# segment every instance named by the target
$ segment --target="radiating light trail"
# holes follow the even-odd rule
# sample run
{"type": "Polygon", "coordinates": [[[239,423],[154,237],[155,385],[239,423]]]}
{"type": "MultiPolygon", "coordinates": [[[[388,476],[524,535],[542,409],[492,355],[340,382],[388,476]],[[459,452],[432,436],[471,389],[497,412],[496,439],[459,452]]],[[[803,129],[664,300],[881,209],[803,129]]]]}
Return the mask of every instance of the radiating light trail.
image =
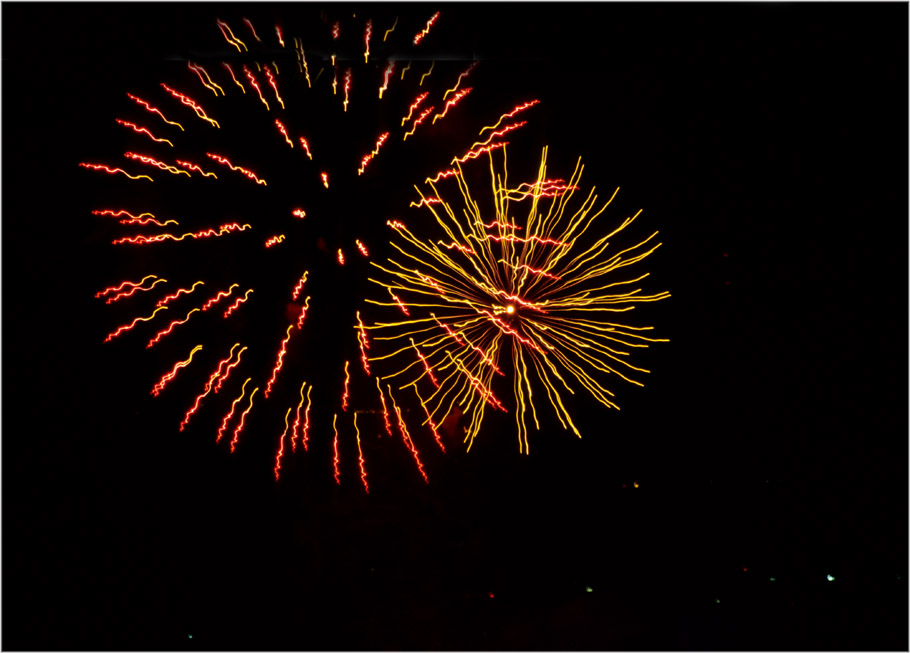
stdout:
{"type": "Polygon", "coordinates": [[[246,291],[243,297],[238,297],[236,301],[231,306],[227,308],[223,316],[224,318],[228,318],[239,306],[247,300],[249,296],[253,291],[253,288],[246,291]]]}
{"type": "Polygon", "coordinates": [[[176,363],[172,371],[164,375],[157,385],[156,384],[151,392],[152,396],[158,396],[160,393],[169,382],[175,378],[177,372],[190,364],[196,352],[201,350],[204,347],[200,344],[193,348],[189,355],[189,357],[183,361],[176,363]]]}
{"type": "Polygon", "coordinates": [[[261,101],[265,106],[267,110],[271,110],[267,101],[264,97],[257,81],[253,74],[245,64],[243,68],[248,80],[253,88],[255,89],[261,101]]]}
{"type": "Polygon", "coordinates": [[[201,82],[207,89],[212,91],[217,98],[220,91],[222,96],[225,95],[223,88],[219,85],[212,81],[210,77],[203,67],[188,61],[188,68],[196,73],[201,82]]]}
{"type": "Polygon", "coordinates": [[[158,332],[148,343],[146,346],[147,349],[152,347],[159,342],[161,338],[171,333],[174,327],[186,323],[192,314],[200,310],[199,308],[192,308],[183,320],[175,320],[167,327],[158,332]]]}
{"type": "Polygon", "coordinates": [[[176,175],[182,174],[191,177],[190,173],[164,163],[146,155],[142,155],[131,152],[126,152],[124,156],[130,159],[139,161],[146,164],[151,165],[160,169],[176,175]]]}
{"type": "Polygon", "coordinates": [[[218,443],[223,436],[227,428],[229,422],[233,416],[235,408],[245,395],[246,385],[250,382],[251,378],[247,378],[242,385],[241,393],[232,403],[229,411],[225,416],[219,429],[216,436],[216,443],[218,443]]]}
{"type": "Polygon", "coordinates": [[[153,178],[147,175],[132,175],[119,168],[112,168],[103,164],[97,164],[82,162],[79,165],[86,168],[96,170],[101,170],[110,174],[120,173],[134,180],[143,179],[147,179],[154,182],[153,178]]]}
{"type": "Polygon", "coordinates": [[[286,348],[291,336],[291,333],[295,325],[293,323],[287,327],[286,338],[282,341],[273,370],[272,375],[268,382],[263,397],[268,398],[272,387],[283,364],[283,360],[286,353],[286,348]]]}
{"type": "Polygon", "coordinates": [[[277,83],[268,65],[264,65],[263,69],[276,98],[282,109],[286,109],[283,100],[280,95],[278,90],[277,83]]]}
{"type": "Polygon", "coordinates": [[[389,132],[383,132],[377,140],[374,150],[366,155],[362,158],[361,165],[358,171],[358,175],[362,174],[366,168],[367,164],[378,154],[380,148],[389,136],[389,132]]]}
{"type": "Polygon", "coordinates": [[[414,37],[413,42],[415,46],[419,44],[426,36],[429,33],[430,29],[437,19],[439,18],[440,12],[436,12],[428,21],[426,27],[414,37]]]}
{"type": "Polygon", "coordinates": [[[241,225],[232,222],[232,224],[222,225],[217,229],[208,229],[198,232],[191,232],[176,236],[172,234],[161,234],[154,236],[141,236],[127,237],[111,241],[114,245],[127,243],[130,244],[145,244],[161,242],[169,240],[176,241],[180,241],[186,238],[197,239],[223,236],[235,231],[244,231],[251,228],[249,224],[241,225]]]}
{"type": "Polygon", "coordinates": [[[198,117],[215,127],[220,128],[218,122],[210,118],[198,103],[187,96],[169,87],[165,84],[161,82],[161,86],[184,105],[190,107],[198,117]]]}
{"type": "Polygon", "coordinates": [[[288,418],[292,409],[289,407],[285,416],[285,428],[280,437],[279,442],[279,448],[276,457],[276,461],[274,471],[276,482],[279,480],[281,465],[281,461],[284,451],[284,440],[289,427],[288,422],[288,418]]]}
{"type": "Polygon", "coordinates": [[[239,422],[234,432],[232,441],[230,442],[231,453],[233,453],[239,438],[239,435],[244,426],[246,417],[252,408],[253,404],[253,399],[259,388],[257,387],[251,392],[249,406],[241,413],[239,422]]]}
{"type": "Polygon", "coordinates": [[[333,444],[334,456],[333,460],[334,466],[334,476],[336,484],[340,485],[340,471],[339,464],[340,462],[338,446],[338,441],[339,437],[337,427],[337,413],[333,415],[333,423],[334,437],[333,444]]]}
{"type": "Polygon", "coordinates": [[[221,20],[217,20],[216,22],[224,37],[227,42],[232,45],[241,53],[248,50],[247,46],[235,36],[228,25],[221,20]]]}
{"type": "Polygon", "coordinates": [[[150,321],[160,310],[166,310],[167,307],[157,307],[152,313],[152,314],[146,317],[135,318],[129,325],[123,325],[110,334],[105,338],[104,342],[108,342],[122,333],[131,329],[140,322],[150,321]]]}
{"type": "MultiPolygon", "coordinates": [[[[132,284],[128,290],[124,290],[108,298],[105,303],[110,304],[124,298],[129,297],[140,291],[148,291],[152,289],[160,283],[166,283],[166,280],[161,278],[156,278],[155,275],[146,276],[139,284],[132,284]],[[145,280],[150,278],[154,279],[148,287],[143,286],[145,280]]],[[[103,296],[99,292],[96,296],[97,297],[103,296]]]]}
{"type": "Polygon", "coordinates": [[[167,119],[161,111],[144,100],[127,92],[127,96],[145,108],[149,112],[157,114],[166,123],[177,127],[182,131],[186,131],[181,124],[167,119]]]}
{"type": "Polygon", "coordinates": [[[367,476],[365,466],[365,461],[362,450],[360,436],[360,432],[357,423],[357,414],[355,411],[354,418],[354,425],[358,450],[358,457],[361,475],[361,479],[366,493],[369,494],[369,487],[367,481],[367,476]]]}
{"type": "Polygon", "coordinates": [[[349,361],[346,360],[344,367],[345,378],[344,385],[344,389],[342,397],[342,409],[346,412],[348,407],[349,389],[350,374],[349,373],[349,361]]]}
{"type": "Polygon", "coordinates": [[[145,127],[140,127],[133,123],[119,119],[114,119],[118,123],[133,130],[134,132],[146,135],[154,141],[160,143],[166,143],[173,148],[173,144],[170,140],[156,137],[145,127]]]}

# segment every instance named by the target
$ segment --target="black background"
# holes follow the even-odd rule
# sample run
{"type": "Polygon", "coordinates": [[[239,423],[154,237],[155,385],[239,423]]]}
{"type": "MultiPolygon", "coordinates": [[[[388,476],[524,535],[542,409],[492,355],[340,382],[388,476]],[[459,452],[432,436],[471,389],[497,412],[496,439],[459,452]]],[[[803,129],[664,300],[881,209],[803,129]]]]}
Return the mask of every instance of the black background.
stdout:
{"type": "MultiPolygon", "coordinates": [[[[898,4],[571,4],[327,6],[330,14],[429,16],[439,8],[439,44],[485,58],[486,104],[473,105],[487,116],[502,110],[498,100],[531,92],[543,101],[536,131],[562,163],[584,155],[587,180],[603,189],[622,186],[623,210],[644,208],[642,232],[659,228],[664,245],[647,264],[656,290],[668,289],[673,298],[648,308],[648,318],[670,342],[648,351],[646,388],[620,388],[620,413],[577,401],[581,441],[557,429],[531,435],[531,456],[518,456],[511,420],[495,421],[469,455],[453,444],[445,458],[426,450],[430,483],[425,486],[401,448],[368,459],[372,493],[365,496],[353,472],[339,488],[332,482],[327,422],[310,457],[291,464],[277,484],[269,466],[272,432],[245,436],[268,446],[232,456],[199,432],[177,433],[176,424],[190,393],[161,401],[146,396],[159,368],[169,367],[178,354],[152,365],[139,344],[100,345],[113,320],[92,294],[127,274],[91,214],[111,182],[78,167],[79,161],[118,160],[121,143],[111,136],[125,90],[150,82],[167,61],[182,63],[195,43],[220,43],[213,18],[270,17],[308,26],[322,5],[177,5],[3,4],[3,649],[907,649],[907,5],[898,4]]],[[[393,204],[413,197],[388,193],[393,204]]]]}

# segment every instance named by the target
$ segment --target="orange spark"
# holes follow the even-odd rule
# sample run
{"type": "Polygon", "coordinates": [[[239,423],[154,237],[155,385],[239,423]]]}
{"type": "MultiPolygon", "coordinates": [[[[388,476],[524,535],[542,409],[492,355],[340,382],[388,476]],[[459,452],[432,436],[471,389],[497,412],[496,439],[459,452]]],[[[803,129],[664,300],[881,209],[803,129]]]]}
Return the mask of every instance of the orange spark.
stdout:
{"type": "Polygon", "coordinates": [[[336,424],[337,420],[337,412],[333,417],[333,422],[334,438],[333,442],[334,456],[334,476],[336,484],[340,485],[340,474],[339,463],[340,461],[338,447],[338,433],[336,424]]]}
{"type": "Polygon", "coordinates": [[[250,403],[246,410],[242,414],[241,412],[240,420],[234,432],[233,438],[231,442],[231,452],[233,453],[239,438],[239,435],[244,425],[245,419],[252,408],[253,404],[253,397],[259,388],[257,386],[250,395],[250,403]]]}
{"type": "Polygon", "coordinates": [[[363,243],[359,240],[355,240],[355,243],[359,250],[365,257],[369,257],[369,254],[367,249],[363,243]]]}
{"type": "Polygon", "coordinates": [[[217,98],[219,91],[224,95],[223,89],[217,84],[212,81],[208,74],[202,66],[189,62],[188,63],[189,69],[196,73],[203,85],[214,93],[217,98]]]}
{"type": "Polygon", "coordinates": [[[119,168],[114,168],[101,164],[96,164],[81,162],[79,165],[86,168],[97,170],[102,170],[110,174],[121,173],[133,180],[137,180],[143,178],[153,181],[151,177],[147,175],[142,175],[134,176],[119,168]]]}
{"type": "Polygon", "coordinates": [[[342,397],[342,407],[343,411],[347,411],[348,404],[349,388],[349,382],[350,378],[349,371],[349,361],[345,361],[344,371],[345,373],[344,391],[342,397]]]}
{"type": "Polygon", "coordinates": [[[194,283],[191,288],[187,289],[183,288],[179,289],[174,293],[160,300],[156,304],[156,306],[164,306],[175,299],[184,294],[189,294],[193,292],[199,285],[204,285],[204,282],[200,280],[194,283]]]}
{"type": "Polygon", "coordinates": [[[265,243],[265,248],[270,248],[284,241],[286,237],[282,234],[269,238],[265,243]]]}
{"type": "Polygon", "coordinates": [[[135,318],[132,323],[118,327],[118,329],[111,333],[105,338],[104,342],[108,342],[122,333],[133,328],[139,321],[150,321],[159,310],[166,310],[166,307],[157,307],[152,314],[146,317],[135,318]]]}
{"type": "Polygon", "coordinates": [[[269,83],[273,90],[275,94],[277,100],[284,110],[285,106],[281,97],[278,90],[276,81],[268,65],[264,65],[263,68],[265,72],[268,79],[269,83]]]}
{"type": "Polygon", "coordinates": [[[222,424],[217,433],[216,440],[217,444],[223,436],[229,422],[232,417],[237,404],[241,401],[245,393],[245,389],[251,378],[249,378],[243,383],[241,393],[233,402],[229,411],[224,418],[222,424]]]}
{"type": "Polygon", "coordinates": [[[303,275],[294,289],[292,293],[292,298],[295,302],[300,294],[307,279],[308,271],[305,271],[303,275]]]}
{"type": "Polygon", "coordinates": [[[217,128],[221,126],[214,120],[210,118],[198,104],[187,96],[169,87],[165,84],[161,82],[161,86],[174,97],[181,101],[181,103],[193,109],[197,116],[206,121],[217,128]]]}
{"type": "Polygon", "coordinates": [[[417,97],[410,107],[408,115],[404,118],[402,120],[401,126],[404,126],[406,122],[410,120],[412,116],[414,111],[426,98],[429,94],[428,92],[424,92],[417,97]]]}
{"type": "Polygon", "coordinates": [[[426,27],[414,37],[413,42],[415,46],[419,44],[428,33],[431,27],[439,17],[440,12],[436,12],[428,21],[426,27]]]}
{"type": "Polygon", "coordinates": [[[251,85],[257,92],[261,101],[265,105],[267,110],[271,110],[268,103],[262,94],[261,90],[253,74],[244,64],[243,69],[251,85]]]}
{"type": "Polygon", "coordinates": [[[266,181],[257,177],[253,172],[239,166],[234,166],[227,158],[211,153],[207,152],[206,155],[216,161],[228,166],[231,170],[239,172],[243,174],[258,184],[265,186],[267,185],[266,181]]]}
{"type": "Polygon", "coordinates": [[[292,211],[292,215],[301,219],[305,218],[306,216],[306,212],[302,209],[296,209],[292,211]]]}
{"type": "Polygon", "coordinates": [[[183,320],[176,320],[174,321],[164,329],[160,331],[147,343],[146,348],[150,348],[160,341],[161,338],[171,333],[174,327],[186,323],[192,314],[200,310],[199,308],[192,308],[183,320]]]}
{"type": "Polygon", "coordinates": [[[173,166],[166,164],[151,157],[130,152],[126,152],[124,156],[130,159],[139,161],[146,164],[151,165],[172,174],[183,174],[189,177],[190,173],[184,170],[181,170],[173,166]]]}
{"type": "Polygon", "coordinates": [[[394,70],[395,64],[395,60],[390,61],[384,72],[384,78],[383,85],[379,89],[379,98],[381,99],[385,90],[387,90],[388,86],[389,79],[391,75],[394,70]]]}
{"type": "Polygon", "coordinates": [[[410,132],[406,132],[402,140],[406,140],[408,136],[413,135],[416,129],[426,118],[433,110],[436,107],[430,106],[415,120],[413,124],[410,132]]]}
{"type": "Polygon", "coordinates": [[[206,177],[211,177],[217,179],[217,175],[212,172],[207,172],[203,170],[200,166],[191,162],[181,160],[177,160],[176,163],[184,167],[198,172],[206,177]]]}
{"type": "Polygon", "coordinates": [[[235,37],[227,24],[220,20],[216,20],[217,24],[227,42],[237,48],[238,52],[242,52],[241,47],[242,45],[243,51],[248,51],[248,50],[244,43],[235,37]]]}
{"type": "Polygon", "coordinates": [[[243,20],[249,28],[253,35],[255,39],[259,42],[261,42],[261,40],[256,33],[251,21],[247,18],[243,18],[243,20]]]}
{"type": "Polygon", "coordinates": [[[176,122],[171,121],[166,118],[160,110],[152,106],[148,102],[127,92],[128,97],[143,106],[147,110],[160,116],[165,123],[179,127],[181,131],[185,131],[182,125],[176,122]]]}
{"type": "Polygon", "coordinates": [[[247,224],[241,226],[235,223],[220,226],[217,230],[213,229],[209,229],[199,232],[186,233],[180,236],[175,236],[172,234],[161,234],[154,236],[144,236],[126,237],[112,241],[113,245],[126,243],[135,244],[144,244],[160,242],[167,240],[181,241],[185,238],[190,238],[194,239],[223,236],[233,231],[243,231],[252,227],[247,224]]]}
{"type": "MultiPolygon", "coordinates": [[[[165,283],[167,280],[160,278],[154,278],[153,274],[152,277],[154,280],[150,286],[146,287],[139,285],[134,286],[129,290],[125,290],[114,295],[106,300],[107,305],[126,297],[130,297],[138,291],[146,291],[150,290],[160,283],[165,283]]],[[[100,295],[96,294],[96,298],[100,295]]],[[[148,278],[147,276],[143,281],[148,278]]]]}
{"type": "Polygon", "coordinates": [[[280,437],[279,444],[279,449],[277,453],[274,470],[276,482],[279,480],[279,471],[281,467],[280,461],[284,451],[284,439],[287,433],[289,427],[288,420],[289,415],[292,409],[289,406],[285,418],[285,428],[280,437]]]}
{"type": "Polygon", "coordinates": [[[290,147],[293,148],[293,143],[288,136],[287,131],[284,125],[280,120],[276,119],[275,122],[276,125],[290,147]]]}
{"type": "Polygon", "coordinates": [[[175,378],[177,371],[185,367],[190,364],[196,352],[203,348],[201,344],[193,349],[186,360],[176,363],[172,371],[164,375],[157,385],[156,384],[151,392],[152,395],[157,396],[164,389],[165,385],[175,378]]]}
{"type": "Polygon", "coordinates": [[[437,119],[445,117],[449,109],[456,104],[472,90],[472,87],[467,87],[454,95],[452,99],[447,102],[442,112],[435,115],[431,124],[435,124],[437,119]]]}
{"type": "Polygon", "coordinates": [[[119,119],[114,119],[117,123],[130,128],[137,133],[145,134],[146,135],[156,142],[162,143],[166,143],[173,148],[173,144],[170,140],[157,138],[145,127],[139,127],[133,123],[119,119]]]}
{"type": "Polygon", "coordinates": [[[309,145],[306,139],[302,137],[299,137],[299,140],[307,155],[310,160],[312,160],[312,156],[309,147],[309,145]]]}
{"type": "Polygon", "coordinates": [[[227,62],[222,62],[223,67],[227,69],[236,85],[240,87],[243,93],[245,94],[245,90],[244,86],[240,83],[235,74],[231,66],[227,62]]]}
{"type": "Polygon", "coordinates": [[[248,298],[249,294],[253,292],[253,289],[249,289],[243,297],[238,297],[236,301],[231,306],[227,308],[223,316],[225,318],[229,317],[239,306],[240,304],[245,302],[248,298]]]}
{"type": "Polygon", "coordinates": [[[372,30],[372,21],[373,20],[369,19],[366,24],[364,37],[365,47],[364,55],[365,59],[365,63],[368,63],[369,53],[369,46],[372,30]]]}
{"type": "Polygon", "coordinates": [[[270,379],[264,392],[264,397],[268,398],[272,387],[283,364],[283,359],[286,353],[286,348],[291,336],[291,333],[294,327],[294,323],[288,326],[286,338],[282,341],[274,368],[270,379]]]}
{"type": "Polygon", "coordinates": [[[389,132],[385,132],[380,135],[372,152],[363,157],[360,168],[358,170],[358,175],[361,175],[364,171],[367,165],[378,153],[380,148],[389,136],[389,132]]]}
{"type": "Polygon", "coordinates": [[[214,388],[214,391],[217,395],[223,383],[229,376],[231,371],[239,365],[243,353],[248,347],[243,347],[238,353],[237,360],[229,364],[222,375],[218,379],[218,381],[214,388]]]}

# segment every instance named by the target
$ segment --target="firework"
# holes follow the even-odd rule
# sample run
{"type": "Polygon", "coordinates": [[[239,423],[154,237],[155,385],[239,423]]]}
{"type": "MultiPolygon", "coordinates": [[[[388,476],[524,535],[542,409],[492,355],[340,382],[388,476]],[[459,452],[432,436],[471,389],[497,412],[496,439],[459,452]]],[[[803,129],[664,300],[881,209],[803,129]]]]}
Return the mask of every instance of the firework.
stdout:
{"type": "Polygon", "coordinates": [[[583,193],[580,183],[583,168],[580,159],[569,181],[548,178],[544,147],[536,179],[513,187],[508,181],[506,147],[487,151],[491,181],[488,204],[476,200],[481,190],[469,188],[459,161],[455,162],[457,193],[443,192],[428,179],[429,192],[420,192],[420,209],[430,211],[444,239],[421,239],[399,221],[392,223],[394,255],[385,263],[372,263],[378,273],[370,281],[394,300],[366,300],[389,311],[391,318],[367,325],[373,353],[368,362],[388,370],[380,379],[401,389],[423,387],[418,396],[432,431],[457,410],[468,417],[465,439],[469,450],[489,410],[508,412],[514,415],[520,452],[528,453],[528,431],[532,423],[539,430],[538,405],[549,404],[564,428],[581,435],[566,406],[566,396],[582,388],[607,408],[617,408],[610,382],[616,379],[642,386],[638,378],[649,371],[630,362],[632,351],[666,340],[649,336],[653,327],[636,325],[627,315],[639,305],[670,297],[666,291],[648,295],[638,286],[650,275],[625,270],[649,257],[659,246],[656,232],[633,245],[617,245],[624,230],[641,214],[641,210],[602,236],[598,219],[616,196],[599,205],[593,189],[583,193]],[[511,376],[510,381],[495,382],[498,376],[511,376]]]}

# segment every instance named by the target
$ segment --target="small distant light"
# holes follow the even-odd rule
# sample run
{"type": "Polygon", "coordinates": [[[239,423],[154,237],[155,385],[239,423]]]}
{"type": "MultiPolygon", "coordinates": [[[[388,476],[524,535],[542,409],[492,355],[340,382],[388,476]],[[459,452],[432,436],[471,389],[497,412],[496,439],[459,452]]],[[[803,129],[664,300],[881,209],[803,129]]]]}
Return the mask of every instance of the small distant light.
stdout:
{"type": "Polygon", "coordinates": [[[493,592],[489,592],[489,595],[488,595],[490,599],[492,599],[494,598],[494,594],[493,592]]]}
{"type": "Polygon", "coordinates": [[[835,577],[830,574],[827,575],[827,579],[829,582],[835,580],[835,577]]]}
{"type": "Polygon", "coordinates": [[[743,567],[742,570],[744,572],[748,572],[748,568],[747,567],[743,567]]]}
{"type": "Polygon", "coordinates": [[[772,582],[776,581],[776,578],[774,577],[770,577],[770,581],[772,582]]]}
{"type": "Polygon", "coordinates": [[[587,593],[591,593],[593,592],[593,588],[590,586],[586,586],[585,590],[586,590],[587,593]]]}
{"type": "Polygon", "coordinates": [[[191,639],[193,638],[193,635],[192,634],[188,634],[188,638],[191,639]]]}
{"type": "Polygon", "coordinates": [[[639,484],[636,482],[634,482],[633,485],[634,488],[639,488],[639,484]]]}
{"type": "Polygon", "coordinates": [[[720,599],[715,599],[715,603],[718,604],[720,603],[720,599]]]}

